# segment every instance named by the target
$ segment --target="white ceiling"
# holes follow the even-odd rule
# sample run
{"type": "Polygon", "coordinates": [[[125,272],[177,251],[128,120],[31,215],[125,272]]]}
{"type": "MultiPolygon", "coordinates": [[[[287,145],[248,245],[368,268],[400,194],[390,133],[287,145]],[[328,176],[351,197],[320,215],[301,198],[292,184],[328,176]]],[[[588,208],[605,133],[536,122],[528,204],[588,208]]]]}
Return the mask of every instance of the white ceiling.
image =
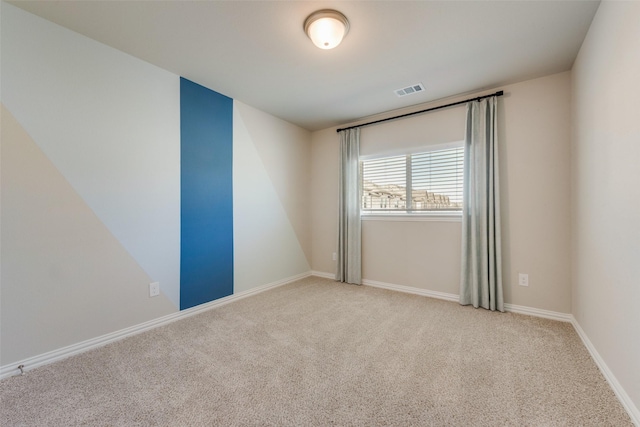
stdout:
{"type": "Polygon", "coordinates": [[[315,130],[346,123],[367,116],[412,105],[568,70],[572,65],[598,6],[598,1],[264,1],[27,1],[11,2],[19,7],[269,113],[310,130],[315,130]],[[307,15],[321,8],[335,8],[347,16],[352,26],[341,46],[329,51],[317,49],[303,32],[302,25],[307,15]],[[425,84],[425,93],[398,98],[393,90],[419,82],[425,84]]]}

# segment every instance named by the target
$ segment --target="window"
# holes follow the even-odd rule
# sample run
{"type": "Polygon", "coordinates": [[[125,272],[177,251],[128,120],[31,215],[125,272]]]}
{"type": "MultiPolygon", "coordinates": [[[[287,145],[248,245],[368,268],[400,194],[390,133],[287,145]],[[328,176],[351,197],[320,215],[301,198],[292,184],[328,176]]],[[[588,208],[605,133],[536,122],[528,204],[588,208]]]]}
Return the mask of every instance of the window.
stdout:
{"type": "Polygon", "coordinates": [[[422,213],[445,212],[461,212],[462,208],[464,149],[461,142],[452,147],[442,148],[410,154],[360,161],[361,193],[361,208],[363,213],[422,213]]]}

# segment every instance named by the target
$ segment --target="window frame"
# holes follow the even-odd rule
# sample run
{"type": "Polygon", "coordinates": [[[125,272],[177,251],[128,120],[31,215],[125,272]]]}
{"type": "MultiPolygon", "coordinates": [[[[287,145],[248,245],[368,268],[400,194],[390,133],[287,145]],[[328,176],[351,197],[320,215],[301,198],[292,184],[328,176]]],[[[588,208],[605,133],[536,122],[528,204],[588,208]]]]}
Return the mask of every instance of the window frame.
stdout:
{"type": "Polygon", "coordinates": [[[453,222],[461,222],[462,218],[462,209],[458,210],[435,210],[427,211],[423,210],[415,211],[411,209],[399,210],[377,211],[368,211],[362,208],[363,188],[362,163],[367,161],[391,157],[403,156],[407,156],[407,167],[405,171],[406,176],[405,183],[407,193],[412,190],[411,187],[412,182],[408,178],[412,177],[411,164],[411,155],[456,148],[464,148],[464,141],[453,141],[453,142],[414,147],[406,149],[390,150],[374,154],[360,156],[359,161],[359,196],[360,215],[362,220],[375,221],[398,221],[403,222],[426,221],[453,222]]]}

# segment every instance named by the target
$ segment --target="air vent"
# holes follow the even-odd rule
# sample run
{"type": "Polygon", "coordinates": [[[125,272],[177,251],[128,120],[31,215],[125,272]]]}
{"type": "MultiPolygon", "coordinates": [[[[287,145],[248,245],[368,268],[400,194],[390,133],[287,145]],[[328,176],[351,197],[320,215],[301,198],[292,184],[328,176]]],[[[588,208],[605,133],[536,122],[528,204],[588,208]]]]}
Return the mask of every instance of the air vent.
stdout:
{"type": "Polygon", "coordinates": [[[401,97],[413,94],[422,92],[425,90],[423,85],[421,84],[423,83],[418,83],[401,89],[395,90],[395,94],[399,97],[401,97]]]}

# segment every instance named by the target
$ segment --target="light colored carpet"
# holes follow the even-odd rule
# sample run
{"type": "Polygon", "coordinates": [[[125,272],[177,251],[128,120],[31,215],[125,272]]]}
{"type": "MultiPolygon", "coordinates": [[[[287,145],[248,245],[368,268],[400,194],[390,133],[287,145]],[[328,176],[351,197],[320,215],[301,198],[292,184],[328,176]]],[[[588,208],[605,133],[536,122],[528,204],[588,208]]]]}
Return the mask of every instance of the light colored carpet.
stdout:
{"type": "Polygon", "coordinates": [[[373,288],[339,284],[330,280],[310,277],[44,367],[0,382],[1,426],[73,426],[331,426],[618,426],[633,425],[570,324],[508,313],[499,314],[434,299],[373,288]]]}

